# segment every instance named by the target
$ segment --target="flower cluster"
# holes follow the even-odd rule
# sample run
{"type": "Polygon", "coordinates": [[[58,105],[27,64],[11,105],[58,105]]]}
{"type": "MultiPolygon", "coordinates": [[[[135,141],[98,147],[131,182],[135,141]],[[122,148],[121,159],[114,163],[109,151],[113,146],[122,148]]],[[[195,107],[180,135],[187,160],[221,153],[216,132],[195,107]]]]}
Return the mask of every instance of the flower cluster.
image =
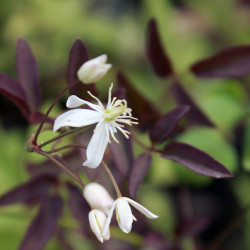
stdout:
{"type": "Polygon", "coordinates": [[[109,227],[114,210],[116,208],[116,218],[120,228],[124,233],[129,233],[131,230],[133,221],[136,220],[132,213],[130,206],[131,205],[147,217],[151,219],[159,218],[158,216],[152,213],[147,209],[138,203],[126,197],[119,197],[115,202],[111,197],[108,192],[104,187],[97,183],[90,183],[84,188],[83,194],[92,209],[89,215],[89,220],[91,228],[100,242],[102,242],[109,239],[110,235],[109,227]]]}
{"type": "MultiPolygon", "coordinates": [[[[96,124],[93,135],[86,149],[87,160],[82,165],[91,168],[97,168],[102,161],[107,144],[111,142],[111,138],[118,143],[120,143],[114,135],[119,131],[127,138],[130,133],[125,129],[125,125],[129,125],[138,124],[137,119],[132,116],[132,110],[127,107],[127,101],[117,99],[116,97],[112,98],[111,95],[113,84],[110,85],[107,106],[103,105],[100,100],[89,92],[88,93],[92,98],[96,100],[96,104],[83,100],[74,95],[70,96],[67,101],[66,106],[73,109],[62,114],[55,119],[53,130],[54,132],[65,126],[76,127],[83,127],[96,124]],[[91,109],[83,108],[78,108],[85,104],[91,109]]],[[[120,228],[123,232],[128,233],[131,231],[133,221],[136,220],[132,213],[130,206],[131,205],[141,212],[147,217],[153,219],[159,217],[154,214],[138,203],[128,198],[121,196],[120,191],[117,190],[118,198],[114,201],[105,188],[97,183],[91,183],[86,185],[83,191],[83,195],[92,209],[89,214],[89,220],[90,226],[97,238],[102,243],[110,238],[110,234],[109,227],[114,210],[116,209],[116,218],[120,228]]],[[[110,63],[106,65],[107,55],[102,55],[83,64],[77,73],[79,80],[85,83],[90,83],[101,79],[111,67],[110,63]]],[[[111,182],[114,182],[113,177],[111,182]]],[[[117,185],[113,183],[115,187],[117,185]]]]}

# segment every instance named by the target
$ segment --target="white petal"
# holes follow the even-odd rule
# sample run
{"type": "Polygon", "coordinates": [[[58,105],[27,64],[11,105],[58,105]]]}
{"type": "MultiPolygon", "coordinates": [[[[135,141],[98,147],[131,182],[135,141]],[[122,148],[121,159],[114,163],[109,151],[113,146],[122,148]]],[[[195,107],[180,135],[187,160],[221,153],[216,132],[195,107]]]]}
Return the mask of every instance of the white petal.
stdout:
{"type": "Polygon", "coordinates": [[[102,118],[100,113],[92,110],[82,109],[75,109],[64,113],[56,118],[53,129],[54,132],[60,128],[64,126],[79,127],[90,125],[96,123],[100,121],[101,119],[102,118]]]}
{"type": "Polygon", "coordinates": [[[106,189],[101,185],[93,182],[94,183],[87,184],[84,189],[83,192],[83,194],[85,198],[91,207],[94,208],[102,210],[107,215],[108,215],[110,210],[114,203],[114,201],[106,189]]]}
{"type": "Polygon", "coordinates": [[[105,150],[108,143],[108,135],[106,129],[105,122],[103,121],[96,126],[94,133],[89,143],[86,151],[87,159],[83,164],[83,166],[88,166],[86,167],[94,168],[98,167],[101,162],[102,161],[105,150]]]}
{"type": "Polygon", "coordinates": [[[116,211],[117,218],[118,222],[120,228],[123,232],[128,233],[131,231],[133,221],[133,217],[130,206],[129,205],[127,201],[127,200],[122,197],[117,200],[116,211]]]}
{"type": "Polygon", "coordinates": [[[89,220],[90,226],[92,230],[98,239],[99,241],[103,243],[103,240],[108,240],[110,237],[110,232],[108,228],[107,233],[106,231],[105,235],[102,235],[102,231],[106,222],[106,217],[104,213],[100,210],[96,209],[92,210],[91,211],[89,214],[89,220]]]}
{"type": "Polygon", "coordinates": [[[107,232],[109,229],[109,227],[113,213],[114,209],[115,209],[116,203],[118,201],[115,201],[112,207],[106,220],[105,226],[104,227],[102,233],[103,236],[107,234],[107,232]]]}
{"type": "Polygon", "coordinates": [[[138,203],[134,201],[133,200],[126,197],[123,199],[125,199],[133,206],[147,217],[151,219],[159,218],[158,217],[158,216],[152,213],[147,209],[138,203]]]}
{"type": "Polygon", "coordinates": [[[101,231],[98,224],[97,218],[98,214],[100,218],[100,216],[97,211],[98,210],[92,210],[89,214],[89,221],[91,229],[96,236],[98,240],[102,243],[103,243],[103,237],[101,233],[101,231]]]}
{"type": "Polygon", "coordinates": [[[90,102],[83,100],[78,97],[74,95],[71,95],[68,99],[66,105],[69,108],[75,108],[85,104],[92,108],[93,109],[97,111],[101,111],[101,109],[98,105],[90,103],[90,102]]]}
{"type": "Polygon", "coordinates": [[[106,63],[107,59],[107,54],[102,54],[104,55],[101,55],[86,62],[86,64],[101,64],[106,63]]]}

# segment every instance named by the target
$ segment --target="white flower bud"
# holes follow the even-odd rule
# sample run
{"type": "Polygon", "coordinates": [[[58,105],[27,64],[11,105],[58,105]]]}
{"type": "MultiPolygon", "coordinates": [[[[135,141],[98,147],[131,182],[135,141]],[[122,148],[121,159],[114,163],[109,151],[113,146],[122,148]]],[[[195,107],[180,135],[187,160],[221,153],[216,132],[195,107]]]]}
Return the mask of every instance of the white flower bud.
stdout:
{"type": "Polygon", "coordinates": [[[80,68],[77,73],[79,80],[86,84],[95,82],[99,80],[104,77],[104,76],[107,72],[112,66],[111,64],[106,64],[107,59],[107,55],[105,54],[90,60],[84,63],[83,64],[80,68]]]}
{"type": "Polygon", "coordinates": [[[105,188],[101,185],[97,183],[91,183],[87,185],[86,185],[83,191],[83,195],[91,207],[92,208],[100,209],[101,210],[105,213],[108,214],[114,203],[114,201],[105,188]]]}
{"type": "Polygon", "coordinates": [[[109,227],[106,231],[105,234],[102,234],[102,231],[106,222],[106,217],[104,213],[100,210],[96,209],[92,210],[91,210],[89,214],[89,220],[90,226],[92,230],[96,236],[98,240],[102,243],[106,240],[109,240],[110,238],[110,234],[109,227]]]}

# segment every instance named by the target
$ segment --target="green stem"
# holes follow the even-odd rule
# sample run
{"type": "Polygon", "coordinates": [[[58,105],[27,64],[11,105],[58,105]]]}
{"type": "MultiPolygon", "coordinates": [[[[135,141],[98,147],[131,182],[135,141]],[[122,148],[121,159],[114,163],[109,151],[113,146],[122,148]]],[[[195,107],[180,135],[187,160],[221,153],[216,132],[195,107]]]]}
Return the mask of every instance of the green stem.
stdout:
{"type": "Polygon", "coordinates": [[[50,112],[53,108],[57,102],[58,102],[65,92],[74,86],[78,83],[81,82],[77,79],[65,87],[59,94],[49,108],[43,118],[36,132],[33,140],[33,144],[37,145],[37,139],[46,120],[47,119],[50,112]]]}
{"type": "Polygon", "coordinates": [[[47,141],[43,142],[37,146],[41,147],[40,148],[44,147],[44,146],[49,144],[68,135],[73,133],[78,132],[82,130],[86,129],[86,127],[80,127],[82,128],[78,128],[73,130],[68,131],[57,136],[47,141]]]}
{"type": "Polygon", "coordinates": [[[121,193],[117,184],[110,170],[104,161],[102,161],[101,164],[102,164],[110,179],[116,191],[118,198],[122,197],[121,193]]]}
{"type": "Polygon", "coordinates": [[[67,149],[74,147],[79,147],[85,149],[86,149],[86,146],[85,146],[78,144],[67,144],[69,145],[62,146],[58,148],[52,149],[54,150],[46,151],[42,151],[48,154],[59,152],[59,151],[67,149]]]}
{"type": "Polygon", "coordinates": [[[80,184],[83,189],[85,187],[85,185],[79,176],[73,172],[58,160],[55,158],[51,156],[47,153],[43,151],[42,151],[39,150],[35,152],[46,157],[56,164],[58,166],[64,171],[78,183],[80,184]]]}

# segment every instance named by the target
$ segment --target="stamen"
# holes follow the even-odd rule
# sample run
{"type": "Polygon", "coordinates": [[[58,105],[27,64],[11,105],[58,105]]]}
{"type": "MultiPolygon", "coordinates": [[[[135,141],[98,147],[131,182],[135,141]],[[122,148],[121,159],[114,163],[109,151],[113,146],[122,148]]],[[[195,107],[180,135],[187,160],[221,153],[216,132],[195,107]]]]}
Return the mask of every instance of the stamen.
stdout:
{"type": "Polygon", "coordinates": [[[96,97],[89,91],[87,91],[88,94],[98,102],[99,106],[103,108],[103,110],[105,110],[103,105],[100,100],[96,97]]]}
{"type": "Polygon", "coordinates": [[[126,135],[131,133],[123,129],[118,125],[119,126],[116,126],[117,129],[121,131],[126,138],[129,139],[129,137],[130,136],[126,135]]]}
{"type": "Polygon", "coordinates": [[[111,99],[111,92],[113,87],[113,83],[111,83],[111,85],[109,89],[109,93],[108,100],[107,107],[109,110],[111,99]]]}

